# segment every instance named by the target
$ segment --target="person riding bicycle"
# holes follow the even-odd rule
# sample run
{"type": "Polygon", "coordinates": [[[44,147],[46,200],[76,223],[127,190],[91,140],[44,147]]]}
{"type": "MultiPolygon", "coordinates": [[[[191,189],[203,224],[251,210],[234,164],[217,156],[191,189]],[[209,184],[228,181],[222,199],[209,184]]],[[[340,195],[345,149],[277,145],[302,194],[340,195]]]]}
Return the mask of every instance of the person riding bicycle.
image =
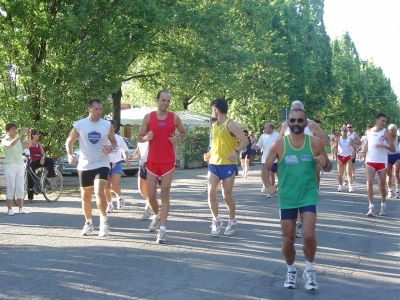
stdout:
{"type": "MultiPolygon", "coordinates": [[[[29,148],[30,154],[31,155],[30,160],[31,161],[30,166],[33,172],[34,172],[39,168],[43,167],[47,167],[48,175],[47,177],[50,185],[55,185],[54,177],[56,176],[54,166],[54,160],[51,158],[46,158],[44,150],[42,146],[39,142],[39,134],[38,130],[31,130],[31,138],[32,144],[29,148]]],[[[28,198],[27,202],[32,203],[33,201],[34,193],[33,189],[34,183],[33,179],[28,175],[28,198]]]]}

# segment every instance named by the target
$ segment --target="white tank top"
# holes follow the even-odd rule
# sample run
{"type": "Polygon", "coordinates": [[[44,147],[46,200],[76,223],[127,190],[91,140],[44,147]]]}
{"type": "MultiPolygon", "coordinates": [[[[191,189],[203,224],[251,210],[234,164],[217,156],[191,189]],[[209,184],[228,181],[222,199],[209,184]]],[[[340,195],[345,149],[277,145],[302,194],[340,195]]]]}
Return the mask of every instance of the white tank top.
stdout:
{"type": "Polygon", "coordinates": [[[395,152],[392,152],[388,151],[388,154],[395,154],[400,153],[399,137],[399,136],[396,135],[395,139],[394,140],[395,152]]]}
{"type": "Polygon", "coordinates": [[[377,132],[375,131],[377,127],[373,127],[367,134],[368,146],[368,151],[366,155],[366,162],[387,163],[388,161],[388,151],[384,148],[378,148],[375,146],[380,145],[388,145],[388,144],[384,136],[386,129],[383,129],[377,132]]]}
{"type": "Polygon", "coordinates": [[[342,139],[342,135],[339,139],[338,148],[338,154],[345,157],[349,156],[353,153],[354,149],[352,145],[351,144],[351,139],[349,135],[346,139],[342,139]]]}
{"type": "Polygon", "coordinates": [[[356,142],[357,142],[355,136],[356,132],[351,133],[348,137],[349,137],[355,141],[356,142]]]}

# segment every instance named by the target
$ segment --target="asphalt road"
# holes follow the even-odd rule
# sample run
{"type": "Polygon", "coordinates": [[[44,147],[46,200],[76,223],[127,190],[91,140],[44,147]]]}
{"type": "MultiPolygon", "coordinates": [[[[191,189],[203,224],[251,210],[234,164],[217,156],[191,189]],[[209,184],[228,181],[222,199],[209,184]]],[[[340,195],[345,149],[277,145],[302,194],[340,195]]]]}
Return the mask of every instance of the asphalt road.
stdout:
{"type": "MultiPolygon", "coordinates": [[[[260,164],[252,168],[247,179],[236,178],[234,194],[237,204],[238,229],[234,237],[212,237],[210,233],[211,216],[207,203],[205,190],[207,169],[177,170],[172,188],[170,217],[167,226],[167,245],[155,244],[156,234],[148,231],[149,221],[141,221],[144,202],[137,190],[137,178],[123,177],[121,185],[127,200],[126,209],[109,214],[111,236],[107,238],[97,237],[98,211],[94,210],[95,235],[81,238],[80,233],[84,222],[78,190],[68,191],[57,203],[48,203],[39,195],[34,203],[25,205],[26,215],[6,216],[5,201],[0,201],[4,209],[0,216],[0,299],[223,299],[381,299],[400,299],[400,238],[400,199],[387,199],[388,216],[371,218],[366,217],[368,206],[366,197],[364,169],[357,163],[355,193],[337,192],[336,169],[322,177],[317,228],[318,249],[315,264],[320,289],[314,292],[306,291],[300,275],[297,290],[287,290],[283,286],[286,267],[281,252],[281,238],[276,197],[269,199],[261,193],[260,164]]],[[[297,268],[301,276],[305,265],[302,250],[302,239],[297,239],[297,268]]],[[[69,188],[77,185],[77,178],[70,176],[65,178],[69,188]]],[[[225,206],[221,202],[220,215],[226,222],[228,215],[225,206]]],[[[376,211],[380,208],[378,194],[376,200],[376,211]]]]}

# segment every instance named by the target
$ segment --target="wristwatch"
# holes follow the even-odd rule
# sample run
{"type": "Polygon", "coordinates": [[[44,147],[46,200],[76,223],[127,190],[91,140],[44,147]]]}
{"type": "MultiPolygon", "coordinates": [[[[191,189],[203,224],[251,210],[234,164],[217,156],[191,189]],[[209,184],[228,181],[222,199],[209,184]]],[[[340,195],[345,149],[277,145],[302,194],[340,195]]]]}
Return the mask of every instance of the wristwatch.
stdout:
{"type": "Polygon", "coordinates": [[[179,134],[177,137],[178,141],[180,141],[181,137],[179,134]]]}

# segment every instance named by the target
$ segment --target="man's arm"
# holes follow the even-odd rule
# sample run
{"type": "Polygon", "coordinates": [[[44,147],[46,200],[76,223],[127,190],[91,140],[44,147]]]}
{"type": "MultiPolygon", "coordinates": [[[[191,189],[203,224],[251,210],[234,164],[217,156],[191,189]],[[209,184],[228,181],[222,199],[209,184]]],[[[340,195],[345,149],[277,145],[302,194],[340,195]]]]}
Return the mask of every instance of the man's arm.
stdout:
{"type": "Polygon", "coordinates": [[[318,123],[314,122],[316,121],[309,120],[308,122],[308,126],[310,130],[314,135],[314,136],[319,138],[324,146],[328,146],[330,145],[329,140],[326,135],[325,133],[318,123]]]}
{"type": "Polygon", "coordinates": [[[357,132],[356,134],[355,132],[354,137],[355,140],[353,141],[357,144],[355,145],[361,146],[362,143],[360,138],[357,132]]]}
{"type": "Polygon", "coordinates": [[[391,137],[389,132],[387,131],[386,130],[384,135],[389,144],[389,146],[383,145],[377,145],[380,146],[382,148],[384,148],[389,151],[394,153],[395,151],[396,153],[396,147],[395,149],[393,138],[391,137]]]}
{"type": "Polygon", "coordinates": [[[73,127],[67,139],[65,144],[68,157],[68,162],[71,164],[75,164],[75,156],[73,152],[73,145],[75,141],[79,136],[79,134],[76,128],[74,127],[73,127]]]}
{"type": "Polygon", "coordinates": [[[286,121],[282,123],[282,125],[279,135],[280,137],[284,137],[286,130],[287,132],[288,125],[287,121],[286,121]]]}
{"type": "Polygon", "coordinates": [[[239,142],[239,143],[234,151],[228,155],[228,160],[232,162],[236,160],[237,156],[236,150],[240,151],[244,150],[247,146],[249,142],[247,138],[242,131],[233,121],[229,121],[227,127],[229,132],[237,138],[238,138],[239,142]]]}
{"type": "Polygon", "coordinates": [[[274,163],[275,159],[279,158],[279,146],[283,143],[283,139],[279,138],[277,140],[272,143],[269,153],[263,166],[262,169],[261,175],[263,183],[269,195],[273,195],[276,191],[276,187],[271,184],[269,180],[269,171],[274,163]]]}
{"type": "MultiPolygon", "coordinates": [[[[314,137],[310,137],[312,140],[312,147],[315,161],[322,167],[325,172],[330,172],[332,168],[332,164],[328,157],[327,153],[326,153],[324,144],[321,140],[314,137]]],[[[319,172],[319,169],[315,171],[319,172]]]]}
{"type": "Polygon", "coordinates": [[[142,142],[150,141],[153,137],[153,132],[148,132],[146,135],[146,133],[148,130],[148,125],[150,117],[150,114],[147,114],[143,119],[141,127],[139,129],[138,138],[138,142],[144,143],[142,142]]]}
{"type": "Polygon", "coordinates": [[[113,129],[113,125],[112,127],[110,122],[110,132],[109,130],[108,138],[111,144],[112,148],[112,149],[116,149],[119,146],[115,136],[115,133],[113,129]]]}

